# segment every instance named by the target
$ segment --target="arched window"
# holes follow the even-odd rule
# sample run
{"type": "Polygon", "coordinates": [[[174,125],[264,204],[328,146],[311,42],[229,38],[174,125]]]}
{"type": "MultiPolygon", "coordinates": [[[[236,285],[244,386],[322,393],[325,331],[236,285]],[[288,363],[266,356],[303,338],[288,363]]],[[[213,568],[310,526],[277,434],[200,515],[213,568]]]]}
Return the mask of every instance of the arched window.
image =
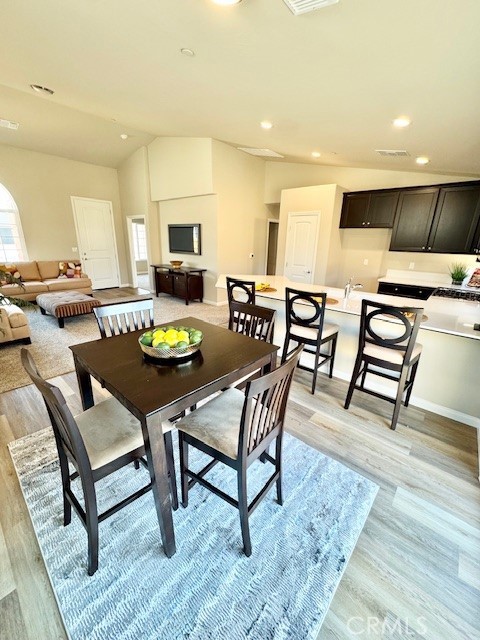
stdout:
{"type": "Polygon", "coordinates": [[[28,259],[20,218],[16,204],[10,192],[0,183],[0,262],[11,263],[18,261],[24,261],[28,259]]]}

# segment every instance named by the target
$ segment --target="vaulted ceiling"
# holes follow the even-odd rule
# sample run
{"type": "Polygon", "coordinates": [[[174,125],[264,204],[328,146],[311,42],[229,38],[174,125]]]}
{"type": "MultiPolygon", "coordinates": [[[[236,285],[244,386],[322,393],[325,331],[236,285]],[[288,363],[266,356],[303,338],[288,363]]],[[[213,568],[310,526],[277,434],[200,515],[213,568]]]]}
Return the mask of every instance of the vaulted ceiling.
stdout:
{"type": "Polygon", "coordinates": [[[220,7],[207,0],[5,0],[2,4],[2,37],[0,41],[0,117],[20,123],[18,131],[0,128],[0,143],[115,167],[135,150],[158,136],[208,136],[236,146],[268,148],[284,156],[285,161],[480,176],[480,2],[476,0],[401,0],[345,0],[316,11],[294,17],[283,0],[245,0],[232,7],[220,7]],[[29,87],[33,82],[56,90],[53,96],[38,96],[29,87]],[[405,129],[394,129],[391,120],[400,115],[410,116],[412,124],[405,129]],[[408,151],[405,157],[384,157],[375,152],[379,149],[408,151]],[[431,160],[425,169],[415,163],[416,156],[426,156],[431,160]],[[260,129],[262,119],[274,123],[271,130],[260,129]],[[194,56],[181,54],[182,47],[193,50],[194,56]],[[311,157],[312,150],[322,153],[318,160],[311,157]]]}

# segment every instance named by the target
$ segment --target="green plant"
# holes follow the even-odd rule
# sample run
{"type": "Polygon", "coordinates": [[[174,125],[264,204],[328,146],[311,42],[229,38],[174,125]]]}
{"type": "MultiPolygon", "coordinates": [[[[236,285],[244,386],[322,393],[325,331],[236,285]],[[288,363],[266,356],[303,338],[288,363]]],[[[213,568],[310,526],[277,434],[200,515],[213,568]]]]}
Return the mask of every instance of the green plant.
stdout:
{"type": "MultiPolygon", "coordinates": [[[[33,307],[32,303],[28,301],[10,296],[0,292],[0,305],[14,304],[20,307],[33,307]]],[[[10,272],[0,268],[0,283],[5,284],[15,284],[19,286],[23,289],[25,289],[24,285],[20,278],[14,277],[10,272]]]]}
{"type": "Polygon", "coordinates": [[[461,282],[468,275],[467,268],[466,264],[459,262],[455,262],[449,266],[450,275],[453,281],[457,282],[461,282]]]}

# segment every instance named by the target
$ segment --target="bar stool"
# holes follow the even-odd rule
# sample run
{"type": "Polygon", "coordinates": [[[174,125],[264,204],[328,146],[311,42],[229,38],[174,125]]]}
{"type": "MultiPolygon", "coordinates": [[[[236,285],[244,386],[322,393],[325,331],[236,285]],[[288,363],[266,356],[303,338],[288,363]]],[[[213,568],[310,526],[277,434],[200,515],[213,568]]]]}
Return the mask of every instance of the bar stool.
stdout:
{"type": "Polygon", "coordinates": [[[344,407],[348,410],[355,388],[395,404],[391,425],[391,429],[395,430],[405,392],[404,406],[408,406],[423,345],[416,343],[416,340],[424,308],[408,307],[396,307],[363,299],[362,305],[358,352],[344,407]],[[364,387],[367,373],[396,381],[398,385],[395,398],[364,387]],[[356,383],[361,375],[360,385],[356,383]]]}
{"type": "Polygon", "coordinates": [[[318,369],[326,363],[330,361],[329,378],[332,377],[339,326],[324,322],[327,293],[310,292],[289,288],[285,288],[286,314],[286,333],[282,356],[283,363],[294,350],[289,350],[289,341],[305,345],[304,352],[314,355],[314,363],[312,368],[302,364],[297,364],[298,368],[313,372],[313,376],[311,394],[315,392],[318,369]],[[321,352],[321,346],[329,343],[329,353],[321,352]]]}

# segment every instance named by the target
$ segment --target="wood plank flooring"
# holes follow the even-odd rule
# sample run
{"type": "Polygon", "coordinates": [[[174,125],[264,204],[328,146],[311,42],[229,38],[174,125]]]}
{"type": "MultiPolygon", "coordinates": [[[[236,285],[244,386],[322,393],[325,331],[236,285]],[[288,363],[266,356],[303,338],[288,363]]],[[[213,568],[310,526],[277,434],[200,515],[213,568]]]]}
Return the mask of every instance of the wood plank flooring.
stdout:
{"type": "MultiPolygon", "coordinates": [[[[373,480],[380,486],[380,490],[322,627],[319,639],[426,638],[433,640],[480,640],[480,488],[477,478],[477,442],[475,429],[412,407],[402,408],[397,431],[389,430],[390,405],[360,393],[355,393],[349,412],[342,409],[347,387],[344,382],[321,377],[314,397],[309,392],[309,373],[297,371],[289,402],[287,428],[294,435],[373,480]]],[[[0,640],[57,640],[66,636],[6,445],[10,441],[47,426],[48,418],[36,390],[30,386],[3,393],[0,400],[0,640]]],[[[75,374],[70,373],[56,379],[75,414],[80,410],[75,374]]],[[[107,393],[96,386],[95,392],[98,398],[107,393]]]]}

